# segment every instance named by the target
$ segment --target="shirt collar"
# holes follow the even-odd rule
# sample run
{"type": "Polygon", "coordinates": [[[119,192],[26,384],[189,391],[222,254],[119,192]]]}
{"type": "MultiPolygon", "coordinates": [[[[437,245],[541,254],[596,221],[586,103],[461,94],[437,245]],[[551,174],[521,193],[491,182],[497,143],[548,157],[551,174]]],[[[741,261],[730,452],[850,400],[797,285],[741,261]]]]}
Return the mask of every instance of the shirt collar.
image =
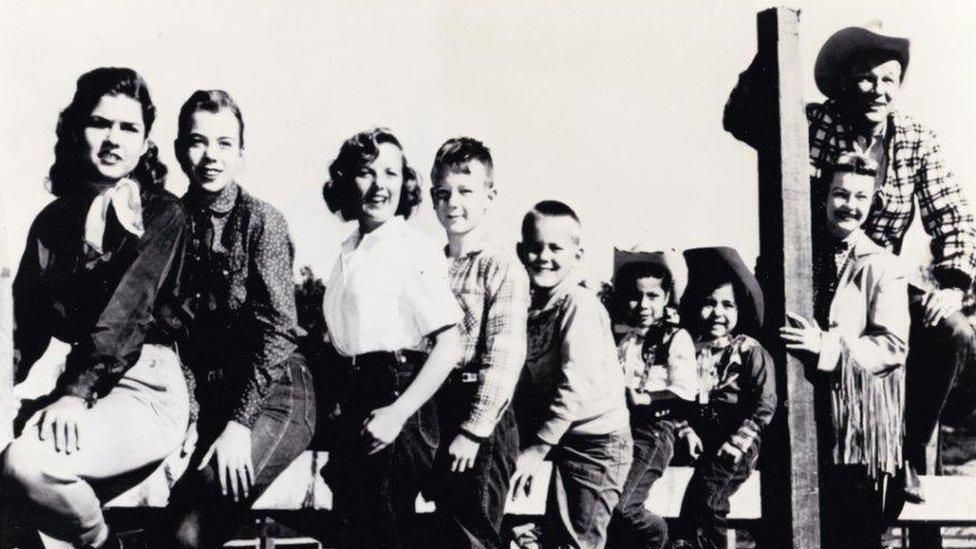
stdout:
{"type": "Polygon", "coordinates": [[[197,185],[191,186],[187,194],[188,204],[194,209],[208,212],[218,216],[223,216],[230,212],[236,202],[239,192],[239,187],[236,183],[232,181],[219,191],[215,192],[210,192],[197,185]]]}
{"type": "Polygon", "coordinates": [[[714,351],[723,349],[731,345],[733,338],[730,334],[716,339],[705,341],[701,341],[698,345],[700,349],[708,349],[714,351]]]}
{"type": "Polygon", "coordinates": [[[545,305],[538,310],[546,310],[554,307],[556,303],[578,287],[582,285],[583,277],[578,269],[574,269],[559,283],[550,289],[532,288],[532,294],[545,296],[545,305]]]}
{"type": "Polygon", "coordinates": [[[851,233],[841,240],[831,239],[830,242],[830,248],[835,254],[846,253],[853,249],[858,240],[858,235],[864,233],[860,230],[856,230],[851,233]]]}
{"type": "MultiPolygon", "coordinates": [[[[461,253],[454,259],[458,259],[475,255],[486,249],[492,242],[492,240],[487,231],[477,226],[466,238],[462,245],[461,253]]],[[[450,257],[448,244],[444,248],[445,255],[450,257]]]]}
{"type": "Polygon", "coordinates": [[[357,226],[343,244],[343,254],[347,255],[358,249],[372,247],[375,243],[384,239],[389,235],[399,232],[405,225],[405,219],[401,216],[397,215],[372,231],[364,234],[357,226]]]}

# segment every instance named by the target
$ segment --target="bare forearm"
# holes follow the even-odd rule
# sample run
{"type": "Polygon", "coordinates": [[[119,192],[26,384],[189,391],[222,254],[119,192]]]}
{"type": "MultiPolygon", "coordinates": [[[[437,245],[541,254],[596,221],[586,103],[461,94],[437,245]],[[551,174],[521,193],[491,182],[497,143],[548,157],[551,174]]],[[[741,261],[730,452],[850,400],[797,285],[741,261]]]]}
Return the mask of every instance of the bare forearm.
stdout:
{"type": "Polygon", "coordinates": [[[392,405],[402,411],[405,418],[412,415],[436,393],[455,365],[459,343],[457,329],[451,327],[438,334],[434,347],[417,376],[404,392],[392,405]]]}

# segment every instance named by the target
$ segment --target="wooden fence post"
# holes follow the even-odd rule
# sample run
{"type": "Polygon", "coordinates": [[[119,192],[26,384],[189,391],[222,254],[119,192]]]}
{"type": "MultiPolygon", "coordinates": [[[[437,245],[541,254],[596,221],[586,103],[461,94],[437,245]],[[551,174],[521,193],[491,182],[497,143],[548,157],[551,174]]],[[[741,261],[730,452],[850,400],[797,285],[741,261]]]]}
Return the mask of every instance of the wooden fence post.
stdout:
{"type": "Polygon", "coordinates": [[[794,358],[787,355],[775,334],[776,327],[784,325],[786,310],[813,318],[811,220],[808,130],[802,91],[802,67],[799,54],[799,11],[785,8],[770,8],[759,13],[757,19],[759,56],[765,60],[769,108],[756,115],[771,117],[764,126],[776,134],[765,140],[769,145],[759,150],[759,198],[762,276],[767,300],[766,324],[770,331],[769,350],[776,359],[781,411],[769,433],[762,477],[763,514],[771,538],[765,546],[816,549],[821,547],[817,437],[813,386],[804,376],[802,365],[794,358]]]}

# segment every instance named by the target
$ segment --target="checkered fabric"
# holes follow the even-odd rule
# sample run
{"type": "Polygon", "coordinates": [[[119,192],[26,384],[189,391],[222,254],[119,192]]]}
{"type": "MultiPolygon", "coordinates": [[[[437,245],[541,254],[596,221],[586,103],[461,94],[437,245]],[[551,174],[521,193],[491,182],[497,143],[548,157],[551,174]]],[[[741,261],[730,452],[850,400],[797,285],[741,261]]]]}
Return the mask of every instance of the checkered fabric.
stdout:
{"type": "MultiPolygon", "coordinates": [[[[924,229],[931,237],[931,250],[934,258],[933,273],[942,287],[969,288],[976,273],[976,224],[968,199],[945,164],[936,136],[907,115],[896,111],[889,118],[887,154],[889,160],[884,184],[878,191],[875,202],[863,229],[872,240],[896,254],[900,253],[903,238],[913,219],[917,202],[924,229]]],[[[840,154],[854,150],[854,135],[851,126],[842,119],[835,101],[829,100],[822,104],[812,103],[807,106],[813,184],[817,192],[824,192],[821,170],[835,161],[840,154]]],[[[815,192],[814,199],[823,196],[815,192]]]]}

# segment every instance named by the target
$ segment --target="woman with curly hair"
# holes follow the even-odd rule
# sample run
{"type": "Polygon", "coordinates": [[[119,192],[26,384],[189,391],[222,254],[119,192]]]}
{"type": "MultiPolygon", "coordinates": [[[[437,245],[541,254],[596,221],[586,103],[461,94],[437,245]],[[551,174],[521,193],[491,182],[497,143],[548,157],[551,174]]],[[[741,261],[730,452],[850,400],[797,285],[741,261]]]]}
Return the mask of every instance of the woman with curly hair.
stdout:
{"type": "Polygon", "coordinates": [[[146,83],[133,69],[99,68],[80,76],[74,98],[59,117],[54,165],[50,168],[50,190],[57,198],[34,219],[14,285],[15,345],[20,357],[15,373],[20,381],[45,351],[52,337],[72,345],[53,393],[22,409],[22,416],[30,419],[2,456],[2,501],[22,513],[15,522],[31,522],[39,531],[77,547],[104,547],[110,540],[100,504],[139,483],[182,442],[189,416],[188,385],[173,346],[172,332],[161,322],[159,312],[175,293],[185,239],[187,217],[177,198],[162,188],[166,171],[149,136],[156,114],[146,83]]]}
{"type": "Polygon", "coordinates": [[[433,463],[439,432],[433,397],[458,360],[460,341],[455,325],[461,320],[461,312],[448,283],[447,261],[441,247],[404,221],[420,203],[421,195],[416,173],[407,164],[400,141],[386,129],[372,129],[347,139],[329,170],[331,178],[322,191],[328,208],[359,225],[343,245],[324,298],[324,312],[331,339],[342,360],[338,367],[345,379],[339,400],[341,409],[337,448],[330,457],[328,474],[338,514],[349,526],[341,546],[389,548],[420,545],[415,532],[414,508],[421,481],[433,463]]]}

